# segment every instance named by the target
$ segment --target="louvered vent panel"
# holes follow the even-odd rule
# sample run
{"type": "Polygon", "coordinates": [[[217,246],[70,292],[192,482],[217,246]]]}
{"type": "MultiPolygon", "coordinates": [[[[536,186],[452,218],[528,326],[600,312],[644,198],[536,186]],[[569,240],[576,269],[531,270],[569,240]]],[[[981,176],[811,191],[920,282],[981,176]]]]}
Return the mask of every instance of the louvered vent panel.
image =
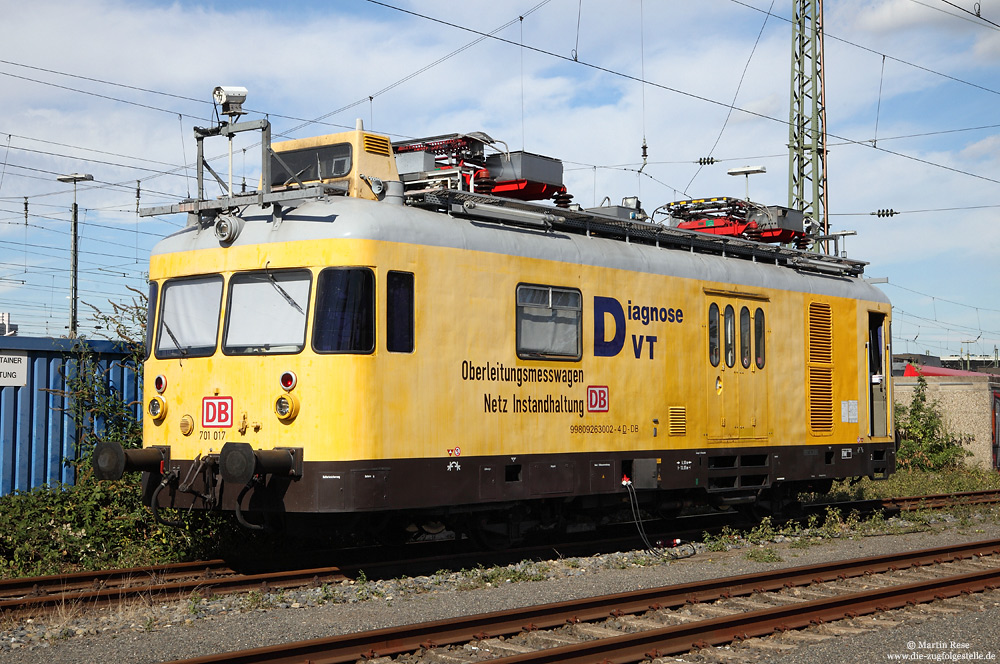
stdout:
{"type": "Polygon", "coordinates": [[[833,373],[833,340],[832,311],[830,305],[822,303],[810,303],[808,315],[807,370],[807,406],[810,432],[814,435],[832,433],[834,422],[833,373]]]}
{"type": "Polygon", "coordinates": [[[811,303],[809,307],[809,353],[808,362],[831,364],[833,359],[832,346],[832,312],[829,304],[811,303]]]}
{"type": "Polygon", "coordinates": [[[831,433],[833,429],[833,373],[831,368],[809,368],[809,418],[810,428],[814,434],[825,433],[831,433]]]}
{"type": "Polygon", "coordinates": [[[668,436],[686,436],[686,407],[669,407],[668,412],[668,436]]]}
{"type": "Polygon", "coordinates": [[[365,151],[369,153],[387,157],[391,156],[391,148],[389,140],[385,137],[367,134],[363,134],[363,144],[365,151]]]}

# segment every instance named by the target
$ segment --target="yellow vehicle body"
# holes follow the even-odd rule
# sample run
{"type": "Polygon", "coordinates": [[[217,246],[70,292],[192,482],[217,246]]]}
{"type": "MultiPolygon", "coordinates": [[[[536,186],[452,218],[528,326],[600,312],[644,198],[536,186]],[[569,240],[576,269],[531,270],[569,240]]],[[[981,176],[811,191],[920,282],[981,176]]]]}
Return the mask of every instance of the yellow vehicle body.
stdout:
{"type": "MultiPolygon", "coordinates": [[[[256,449],[301,448],[304,474],[289,486],[315,484],[299,504],[305,511],[453,505],[480,501],[619,490],[622,478],[642,471],[647,489],[758,490],[788,477],[798,481],[821,480],[853,473],[885,475],[891,468],[891,447],[885,406],[873,426],[866,344],[873,316],[888,324],[889,303],[696,278],[671,276],[463,248],[374,239],[332,238],[179,251],[154,255],[149,278],[161,284],[187,276],[307,268],[313,283],[327,266],[367,268],[375,275],[376,331],[387,328],[384,284],[389,270],[414,274],[414,343],[412,352],[390,352],[380,342],[367,354],[322,354],[310,346],[293,355],[231,356],[219,351],[207,357],[147,360],[146,376],[165,376],[167,415],[144,420],[145,444],[169,446],[171,463],[218,455],[226,443],[239,442],[256,449]],[[528,359],[517,357],[516,293],[523,283],[578,290],[583,300],[579,359],[528,359]],[[764,312],[764,365],[709,361],[709,307],[764,312]],[[203,426],[205,397],[232,397],[232,423],[226,427],[203,426]],[[275,400],[288,392],[296,397],[298,413],[290,422],[276,416],[275,400]],[[597,356],[593,348],[620,335],[624,341],[611,355],[597,356]],[[290,393],[279,384],[282,372],[298,377],[290,393]],[[619,302],[619,319],[595,302],[619,302]],[[179,430],[184,414],[196,424],[187,436],[179,430]],[[811,358],[810,339],[827,347],[811,358]],[[396,495],[392,490],[395,474],[405,475],[396,495]],[[809,316],[816,307],[825,313],[820,323],[809,316]],[[656,460],[639,469],[636,459],[656,460]],[[883,452],[873,462],[873,444],[883,452]]],[[[222,302],[218,327],[224,329],[226,302],[222,302]]],[[[147,398],[156,391],[147,379],[147,398]]]]}
{"type": "MultiPolygon", "coordinates": [[[[351,140],[352,164],[317,165],[317,182],[337,171],[348,195],[308,196],[292,204],[251,206],[240,210],[238,235],[219,235],[200,219],[160,243],[151,256],[150,354],[144,368],[144,453],[128,460],[145,471],[146,497],[154,506],[298,513],[360,513],[414,510],[437,515],[510,510],[513,505],[617,506],[633,488],[648,504],[665,508],[696,501],[719,505],[757,502],[828,487],[833,479],[863,476],[884,478],[896,469],[888,369],[891,304],[860,276],[860,264],[711,237],[454,190],[393,202],[370,180],[399,177],[388,159],[379,170],[361,132],[290,144],[280,153],[351,140]]],[[[271,183],[293,189],[310,183],[277,176],[271,183]]]]}
{"type": "MultiPolygon", "coordinates": [[[[866,339],[869,311],[889,316],[888,305],[795,292],[733,289],[730,284],[660,277],[580,266],[568,280],[564,264],[463,250],[371,241],[332,240],[245,248],[217,249],[153,257],[150,280],[204,274],[308,266],[314,274],[327,265],[373,267],[378,284],[382,264],[396,267],[435,266],[434,270],[416,272],[417,338],[414,353],[390,353],[378,348],[369,355],[324,356],[307,349],[295,356],[193,358],[182,361],[149,359],[144,370],[150,375],[165,374],[168,386],[200,385],[200,390],[171,390],[170,415],[161,422],[145,420],[145,440],[171,442],[173,452],[187,458],[219,451],[208,430],[197,428],[192,436],[180,436],[176,428],[180,413],[200,413],[202,396],[240,394],[235,416],[252,424],[239,438],[258,447],[296,446],[308,439],[312,458],[330,460],[440,457],[458,445],[466,456],[654,449],[660,437],[669,441],[669,449],[701,449],[708,445],[821,444],[829,440],[869,440],[867,402],[856,397],[868,388],[857,339],[866,339]],[[514,354],[514,298],[517,284],[553,284],[590,293],[626,294],[619,298],[684,312],[682,323],[626,320],[626,347],[612,359],[585,355],[574,363],[519,360],[514,354]],[[708,365],[707,309],[710,302],[749,304],[764,310],[772,343],[764,369],[708,365]],[[834,329],[847,337],[829,362],[837,368],[833,397],[839,408],[831,427],[816,430],[809,423],[805,393],[810,384],[805,344],[782,344],[775,331],[788,339],[806,340],[807,309],[816,302],[831,308],[834,329]],[[522,399],[585,402],[587,385],[606,385],[614,406],[607,414],[576,409],[546,417],[514,410],[522,399]],[[301,411],[292,423],[275,419],[272,401],[282,392],[277,379],[284,369],[297,373],[301,411]],[[551,371],[547,382],[518,383],[489,376],[502,370],[551,371]],[[858,401],[858,422],[842,421],[839,406],[842,401],[858,401]],[[570,425],[601,428],[601,433],[572,434],[570,425]],[[682,409],[681,421],[670,424],[670,409],[682,409]]],[[[593,348],[594,326],[583,326],[583,347],[593,348]]],[[[236,432],[228,431],[217,439],[228,443],[236,432]]]]}

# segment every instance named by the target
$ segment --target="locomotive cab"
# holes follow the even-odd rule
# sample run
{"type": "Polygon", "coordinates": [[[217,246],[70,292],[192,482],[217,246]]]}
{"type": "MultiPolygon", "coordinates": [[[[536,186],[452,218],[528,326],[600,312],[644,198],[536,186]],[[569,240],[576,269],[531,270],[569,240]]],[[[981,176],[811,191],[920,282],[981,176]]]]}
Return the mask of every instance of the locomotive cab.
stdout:
{"type": "Polygon", "coordinates": [[[360,127],[353,131],[272,143],[270,159],[270,183],[272,191],[291,190],[319,183],[327,184],[342,183],[347,187],[346,194],[351,197],[380,200],[385,196],[386,183],[399,179],[390,141],[387,137],[367,132],[360,127]]]}

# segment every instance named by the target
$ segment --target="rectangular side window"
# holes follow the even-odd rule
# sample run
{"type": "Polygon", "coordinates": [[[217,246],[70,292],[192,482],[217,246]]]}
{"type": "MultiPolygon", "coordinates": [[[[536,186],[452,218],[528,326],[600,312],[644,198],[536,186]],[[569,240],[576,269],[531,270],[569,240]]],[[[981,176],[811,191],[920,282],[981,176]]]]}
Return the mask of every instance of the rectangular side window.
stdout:
{"type": "Polygon", "coordinates": [[[155,326],[155,315],[157,308],[158,283],[154,281],[149,281],[149,290],[147,302],[147,307],[145,337],[145,350],[144,359],[148,359],[151,355],[153,346],[153,341],[155,326]]]}
{"type": "Polygon", "coordinates": [[[543,359],[548,358],[579,359],[581,355],[582,298],[578,290],[547,286],[519,285],[516,292],[516,314],[517,356],[523,359],[543,359]]]}
{"type": "Polygon", "coordinates": [[[317,280],[315,318],[312,343],[314,351],[328,353],[370,353],[374,352],[375,328],[375,284],[373,271],[366,268],[330,268],[322,271],[317,280]]]}
{"type": "Polygon", "coordinates": [[[387,276],[386,293],[386,345],[389,352],[413,353],[414,347],[414,274],[406,272],[389,271],[387,276]]]}
{"type": "Polygon", "coordinates": [[[165,283],[162,294],[155,352],[156,358],[197,357],[214,355],[217,341],[224,278],[220,275],[205,276],[172,280],[165,283]]]}

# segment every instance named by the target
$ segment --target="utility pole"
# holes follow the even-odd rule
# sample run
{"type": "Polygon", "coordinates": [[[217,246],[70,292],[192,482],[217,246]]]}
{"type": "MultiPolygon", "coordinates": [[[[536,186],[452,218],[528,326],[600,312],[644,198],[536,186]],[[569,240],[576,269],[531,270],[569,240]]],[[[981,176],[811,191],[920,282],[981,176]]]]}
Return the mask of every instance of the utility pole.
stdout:
{"type": "Polygon", "coordinates": [[[812,219],[819,227],[819,234],[825,236],[830,233],[827,207],[826,148],[826,117],[824,85],[822,0],[793,0],[794,10],[792,25],[793,30],[789,143],[789,208],[803,211],[804,216],[812,219]]]}
{"type": "Polygon", "coordinates": [[[57,181],[74,184],[74,197],[72,209],[71,252],[71,284],[70,305],[69,338],[77,338],[78,267],[78,222],[77,183],[81,181],[93,181],[93,175],[89,174],[73,173],[73,174],[58,176],[57,181]]]}

